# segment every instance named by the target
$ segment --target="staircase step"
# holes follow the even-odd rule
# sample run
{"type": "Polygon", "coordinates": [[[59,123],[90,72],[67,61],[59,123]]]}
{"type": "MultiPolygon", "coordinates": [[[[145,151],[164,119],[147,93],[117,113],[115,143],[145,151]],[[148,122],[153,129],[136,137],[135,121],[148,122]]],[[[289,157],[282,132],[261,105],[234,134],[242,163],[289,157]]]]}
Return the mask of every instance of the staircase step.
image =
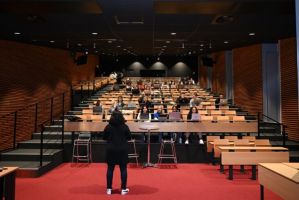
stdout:
{"type": "Polygon", "coordinates": [[[43,131],[50,131],[54,132],[54,131],[58,132],[61,131],[62,127],[62,125],[51,125],[49,126],[45,126],[45,130],[43,131]]]}
{"type": "MultiPolygon", "coordinates": [[[[40,157],[40,150],[38,149],[17,149],[11,151],[2,153],[1,156],[1,160],[4,161],[39,161],[40,157]]],[[[43,160],[45,161],[49,161],[53,160],[55,156],[60,156],[60,154],[62,155],[63,150],[61,149],[44,149],[43,152],[43,160]]]]}
{"type": "MultiPolygon", "coordinates": [[[[40,147],[40,139],[31,139],[33,140],[29,140],[21,142],[18,143],[18,148],[25,149],[39,149],[40,147]]],[[[61,139],[44,139],[43,142],[43,148],[50,149],[57,149],[61,148],[61,139]]],[[[72,140],[68,139],[70,140],[64,140],[64,143],[72,143],[72,140]]]]}
{"type": "MultiPolygon", "coordinates": [[[[47,131],[43,132],[43,138],[46,139],[61,139],[62,135],[62,132],[61,131],[57,132],[50,132],[47,131]]],[[[71,139],[71,137],[72,133],[70,132],[64,132],[64,139],[71,139]]],[[[33,139],[40,139],[40,137],[41,133],[39,132],[37,133],[33,133],[33,139]]]]}

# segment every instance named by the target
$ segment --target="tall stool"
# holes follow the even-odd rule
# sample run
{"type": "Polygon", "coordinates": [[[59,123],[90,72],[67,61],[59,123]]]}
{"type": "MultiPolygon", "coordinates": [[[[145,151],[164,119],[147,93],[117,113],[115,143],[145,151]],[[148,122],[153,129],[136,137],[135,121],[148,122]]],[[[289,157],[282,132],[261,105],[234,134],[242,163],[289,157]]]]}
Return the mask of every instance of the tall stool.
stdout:
{"type": "Polygon", "coordinates": [[[137,167],[139,164],[138,159],[139,155],[137,154],[136,147],[135,139],[131,139],[133,140],[129,140],[128,143],[133,145],[133,150],[132,154],[131,151],[128,155],[128,158],[135,158],[136,160],[137,167]]]}
{"type": "Polygon", "coordinates": [[[87,161],[88,163],[92,162],[92,158],[91,141],[91,134],[83,133],[79,133],[78,139],[76,139],[74,140],[73,151],[72,161],[73,163],[76,158],[77,163],[79,161],[87,161]],[[83,150],[83,154],[82,152],[83,150]],[[81,151],[81,155],[80,153],[81,151]]]}
{"type": "Polygon", "coordinates": [[[160,153],[158,155],[158,164],[161,164],[163,159],[173,159],[175,164],[176,162],[177,164],[177,159],[175,147],[175,141],[172,139],[168,140],[162,140],[160,148],[160,153]],[[166,154],[164,151],[164,148],[166,144],[170,144],[171,146],[171,152],[170,154],[166,154]]]}

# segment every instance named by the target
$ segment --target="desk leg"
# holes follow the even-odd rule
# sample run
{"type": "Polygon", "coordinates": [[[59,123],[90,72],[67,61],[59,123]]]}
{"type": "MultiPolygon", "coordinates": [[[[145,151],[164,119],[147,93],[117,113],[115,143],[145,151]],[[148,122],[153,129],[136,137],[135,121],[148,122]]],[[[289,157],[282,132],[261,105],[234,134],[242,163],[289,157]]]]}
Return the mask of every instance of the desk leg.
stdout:
{"type": "Polygon", "coordinates": [[[252,178],[250,179],[255,180],[256,180],[256,165],[252,165],[252,178]]]}
{"type": "Polygon", "coordinates": [[[72,144],[74,144],[74,131],[72,131],[71,136],[72,144]]]}
{"type": "Polygon", "coordinates": [[[150,155],[151,157],[150,152],[150,130],[148,130],[148,134],[147,141],[148,139],[147,143],[148,147],[147,148],[147,161],[144,165],[143,167],[155,167],[155,165],[150,162],[150,155]]]}
{"type": "Polygon", "coordinates": [[[233,166],[231,165],[229,165],[229,175],[228,179],[231,180],[233,180],[233,166]]]}
{"type": "Polygon", "coordinates": [[[13,172],[6,177],[5,182],[5,199],[8,200],[14,200],[15,198],[15,181],[16,173],[15,171],[13,172]]]}
{"type": "Polygon", "coordinates": [[[220,173],[224,173],[224,167],[220,162],[220,170],[219,168],[220,172],[220,173]]]}
{"type": "Polygon", "coordinates": [[[240,171],[243,175],[245,172],[244,165],[240,165],[240,171]]]}
{"type": "Polygon", "coordinates": [[[264,186],[262,185],[260,185],[260,200],[264,200],[264,186]]]}

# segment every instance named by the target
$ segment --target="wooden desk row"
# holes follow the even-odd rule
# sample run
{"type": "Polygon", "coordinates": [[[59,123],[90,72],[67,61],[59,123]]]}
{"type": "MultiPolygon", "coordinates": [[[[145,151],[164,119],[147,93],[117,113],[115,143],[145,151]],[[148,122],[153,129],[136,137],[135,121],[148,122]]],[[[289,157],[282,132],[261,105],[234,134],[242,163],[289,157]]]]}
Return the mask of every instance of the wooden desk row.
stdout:
{"type": "MultiPolygon", "coordinates": [[[[257,122],[255,121],[249,123],[245,122],[227,123],[223,124],[223,123],[199,122],[159,122],[129,122],[125,123],[130,127],[131,132],[142,132],[139,127],[145,124],[155,124],[160,128],[157,130],[153,130],[153,132],[202,132],[206,133],[207,132],[222,133],[226,132],[231,133],[235,132],[240,133],[240,132],[247,133],[257,133],[257,122]]],[[[103,131],[105,127],[108,123],[106,122],[72,122],[66,121],[64,124],[64,131],[70,131],[68,132],[76,131],[80,132],[89,131],[99,132],[103,131]]]]}

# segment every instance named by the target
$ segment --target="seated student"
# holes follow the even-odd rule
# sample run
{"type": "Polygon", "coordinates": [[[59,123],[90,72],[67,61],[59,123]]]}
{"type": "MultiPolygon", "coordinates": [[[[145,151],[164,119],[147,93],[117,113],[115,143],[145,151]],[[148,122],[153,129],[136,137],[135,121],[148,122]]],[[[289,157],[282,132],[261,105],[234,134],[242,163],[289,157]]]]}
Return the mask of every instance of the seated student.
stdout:
{"type": "MultiPolygon", "coordinates": [[[[198,109],[194,106],[195,107],[191,107],[187,116],[187,120],[194,121],[199,121],[200,119],[200,114],[198,113],[198,109]]],[[[186,133],[186,137],[185,144],[189,144],[189,139],[190,133],[186,133]]],[[[203,144],[203,141],[200,133],[197,133],[197,134],[199,138],[199,144],[203,144]]]]}
{"type": "Polygon", "coordinates": [[[118,98],[116,104],[118,105],[116,105],[120,111],[124,106],[126,104],[124,104],[122,96],[118,96],[118,98]]]}
{"type": "Polygon", "coordinates": [[[118,110],[119,110],[117,104],[117,102],[116,101],[112,101],[111,107],[109,109],[109,113],[113,113],[113,111],[118,110]]]}
{"type": "Polygon", "coordinates": [[[145,120],[150,121],[151,119],[151,114],[149,112],[148,108],[146,106],[142,106],[140,112],[138,114],[137,119],[140,120],[145,120]]]}
{"type": "Polygon", "coordinates": [[[179,105],[185,105],[189,103],[189,99],[185,97],[184,93],[181,93],[179,97],[177,98],[176,103],[179,105]]]}
{"type": "MultiPolygon", "coordinates": [[[[168,113],[168,120],[173,121],[178,121],[182,119],[182,116],[178,109],[179,108],[175,105],[173,105],[171,109],[171,112],[168,113]]],[[[168,135],[174,142],[176,139],[176,135],[178,134],[174,133],[168,133],[168,135]]],[[[159,133],[159,142],[162,142],[163,134],[164,133],[159,133]]]]}
{"type": "Polygon", "coordinates": [[[93,113],[96,114],[102,113],[103,110],[102,105],[100,100],[97,100],[97,101],[93,108],[93,113]]]}
{"type": "Polygon", "coordinates": [[[163,105],[159,105],[156,112],[153,114],[154,118],[154,120],[158,120],[161,115],[164,114],[164,109],[163,105]]]}
{"type": "Polygon", "coordinates": [[[189,105],[190,103],[190,107],[199,106],[201,102],[201,99],[197,97],[197,93],[195,92],[192,98],[192,100],[191,98],[189,105]]]}

